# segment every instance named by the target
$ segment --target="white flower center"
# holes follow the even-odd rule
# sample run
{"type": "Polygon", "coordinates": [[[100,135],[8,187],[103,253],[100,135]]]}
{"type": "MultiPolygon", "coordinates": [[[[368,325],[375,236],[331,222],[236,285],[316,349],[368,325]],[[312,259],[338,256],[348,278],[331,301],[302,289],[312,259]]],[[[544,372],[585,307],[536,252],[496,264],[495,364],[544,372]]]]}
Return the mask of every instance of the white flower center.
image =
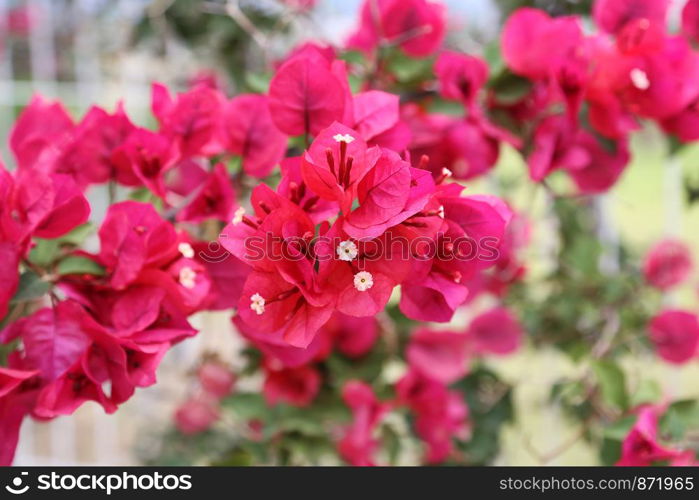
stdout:
{"type": "Polygon", "coordinates": [[[192,289],[195,287],[197,274],[192,268],[188,267],[183,267],[179,273],[179,283],[184,287],[188,289],[192,289]]]}
{"type": "Polygon", "coordinates": [[[452,176],[453,174],[451,170],[445,167],[443,167],[441,172],[444,177],[448,178],[452,176]]]}
{"type": "Polygon", "coordinates": [[[633,86],[640,90],[647,90],[650,86],[650,82],[648,76],[646,72],[638,68],[633,68],[630,73],[630,78],[633,86]]]}
{"type": "Polygon", "coordinates": [[[244,207],[240,207],[235,211],[234,216],[232,222],[233,225],[236,225],[242,222],[244,216],[246,212],[244,207]]]}
{"type": "Polygon", "coordinates": [[[365,271],[361,271],[354,275],[354,286],[358,291],[363,292],[369,289],[373,286],[373,277],[371,273],[365,271]]]}
{"type": "Polygon", "coordinates": [[[251,302],[250,307],[256,314],[260,315],[264,313],[265,309],[265,299],[258,293],[256,293],[250,297],[251,302]]]}
{"type": "Polygon", "coordinates": [[[355,139],[354,137],[349,134],[337,134],[332,138],[337,142],[344,142],[348,144],[354,141],[355,139]]]}
{"type": "Polygon", "coordinates": [[[438,216],[443,219],[444,219],[445,215],[445,213],[443,205],[440,205],[440,206],[438,210],[438,216]]]}
{"type": "Polygon", "coordinates": [[[336,249],[337,254],[339,259],[343,261],[352,261],[357,257],[358,253],[357,247],[355,243],[349,240],[346,240],[339,243],[336,249]]]}
{"type": "Polygon", "coordinates": [[[181,255],[186,258],[190,259],[194,257],[194,251],[192,247],[189,243],[185,242],[183,242],[178,245],[178,250],[181,255]]]}

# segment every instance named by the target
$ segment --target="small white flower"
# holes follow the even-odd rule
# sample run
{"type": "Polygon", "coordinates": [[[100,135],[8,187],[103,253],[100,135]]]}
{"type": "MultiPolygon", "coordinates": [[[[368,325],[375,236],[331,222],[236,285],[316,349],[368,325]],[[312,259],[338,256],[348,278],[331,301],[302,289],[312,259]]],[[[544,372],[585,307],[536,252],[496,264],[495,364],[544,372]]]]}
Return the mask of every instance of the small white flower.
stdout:
{"type": "Polygon", "coordinates": [[[184,287],[188,289],[193,289],[196,285],[196,280],[197,274],[192,268],[188,267],[183,267],[179,273],[179,283],[184,287]]]}
{"type": "Polygon", "coordinates": [[[373,286],[373,278],[372,274],[366,271],[360,271],[354,275],[354,286],[358,291],[363,292],[369,289],[373,286]]]}
{"type": "Polygon", "coordinates": [[[443,219],[444,219],[445,215],[444,206],[442,205],[441,204],[438,210],[438,216],[443,219]]]}
{"type": "Polygon", "coordinates": [[[635,68],[630,71],[630,78],[632,83],[637,89],[642,90],[647,90],[650,86],[650,82],[648,76],[646,72],[638,68],[635,68]]]}
{"type": "Polygon", "coordinates": [[[250,297],[251,302],[250,307],[256,314],[260,315],[264,313],[265,309],[265,299],[258,293],[256,293],[250,297]]]}
{"type": "Polygon", "coordinates": [[[234,216],[232,222],[233,225],[236,225],[242,222],[244,216],[246,212],[245,208],[244,207],[240,207],[235,211],[234,216]]]}
{"type": "Polygon", "coordinates": [[[194,257],[194,251],[192,247],[189,243],[185,242],[183,242],[178,245],[178,250],[181,255],[186,258],[190,259],[194,257]]]}
{"type": "Polygon", "coordinates": [[[337,254],[339,259],[343,261],[351,261],[355,259],[358,255],[358,251],[357,247],[355,243],[349,240],[346,240],[339,243],[336,249],[337,254]]]}
{"type": "Polygon", "coordinates": [[[453,174],[451,170],[445,167],[443,167],[441,172],[444,177],[448,178],[452,176],[453,174]]]}
{"type": "Polygon", "coordinates": [[[332,138],[337,142],[344,142],[348,144],[354,141],[355,139],[354,137],[349,134],[337,134],[332,138]]]}

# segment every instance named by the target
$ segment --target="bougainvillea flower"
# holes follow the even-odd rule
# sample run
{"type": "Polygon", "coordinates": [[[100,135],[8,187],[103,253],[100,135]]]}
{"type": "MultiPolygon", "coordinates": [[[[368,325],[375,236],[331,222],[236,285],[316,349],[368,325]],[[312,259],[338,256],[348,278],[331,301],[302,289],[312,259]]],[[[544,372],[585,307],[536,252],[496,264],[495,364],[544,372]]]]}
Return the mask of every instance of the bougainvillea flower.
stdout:
{"type": "Polygon", "coordinates": [[[440,46],[445,34],[446,23],[444,5],[426,0],[365,0],[362,7],[359,27],[349,38],[346,45],[350,48],[370,52],[383,43],[399,46],[407,54],[414,57],[422,57],[430,55],[440,46]]]}
{"type": "Polygon", "coordinates": [[[354,95],[352,102],[352,120],[347,125],[356,130],[360,137],[368,143],[377,145],[400,152],[406,148],[410,141],[410,131],[404,123],[400,122],[399,99],[398,95],[376,90],[370,90],[354,95]]]}
{"type": "Polygon", "coordinates": [[[680,451],[665,448],[662,444],[658,442],[658,418],[659,408],[648,406],[644,406],[638,412],[638,419],[624,440],[622,444],[621,458],[616,463],[617,466],[649,466],[655,463],[674,459],[680,455],[680,451]]]}
{"type": "Polygon", "coordinates": [[[90,213],[90,207],[83,194],[70,176],[45,172],[32,168],[17,169],[14,179],[0,163],[0,189],[5,205],[0,211],[0,242],[4,239],[12,241],[20,248],[24,247],[27,237],[31,235],[47,238],[54,238],[63,235],[86,221],[90,213]]]}
{"type": "Polygon", "coordinates": [[[378,338],[380,329],[376,317],[355,317],[346,315],[336,311],[322,330],[328,334],[339,351],[346,356],[352,358],[359,358],[369,353],[375,344],[378,338]]]}
{"type": "Polygon", "coordinates": [[[225,101],[224,96],[217,90],[207,86],[197,86],[173,98],[165,86],[155,83],[152,88],[152,110],[159,122],[163,134],[174,139],[184,157],[216,154],[221,151],[220,138],[221,116],[225,101]]]}
{"type": "Polygon", "coordinates": [[[39,371],[31,370],[16,370],[8,368],[0,367],[0,398],[4,397],[17,388],[25,381],[37,375],[39,371]]]}
{"type": "Polygon", "coordinates": [[[576,185],[580,193],[589,194],[604,192],[611,188],[618,180],[628,166],[630,159],[630,153],[628,145],[628,139],[624,138],[611,143],[602,144],[602,142],[590,133],[580,130],[576,136],[576,148],[585,151],[588,160],[584,166],[577,165],[566,170],[576,185]]]}
{"type": "Polygon", "coordinates": [[[414,282],[408,281],[401,286],[401,292],[400,309],[403,314],[412,319],[420,321],[428,321],[445,322],[450,321],[456,309],[465,302],[468,295],[468,289],[448,277],[436,273],[432,273],[425,278],[414,282]]]}
{"type": "MultiPolygon", "coordinates": [[[[630,42],[623,48],[606,49],[607,53],[598,58],[591,81],[590,93],[593,100],[601,99],[603,104],[612,102],[604,93],[613,94],[627,110],[637,115],[653,119],[664,120],[679,113],[696,100],[699,95],[699,85],[696,80],[699,73],[699,56],[693,50],[687,40],[679,36],[666,36],[658,42],[636,45],[630,42]]],[[[628,37],[634,42],[638,39],[645,40],[641,35],[647,31],[642,28],[646,25],[631,25],[641,34],[628,37]]]]}
{"type": "Polygon", "coordinates": [[[294,263],[288,261],[290,245],[303,246],[303,252],[308,252],[308,243],[315,233],[315,228],[311,220],[301,207],[272,191],[268,186],[261,184],[254,188],[251,199],[255,214],[245,215],[244,209],[238,209],[234,218],[223,230],[219,239],[221,244],[236,257],[256,269],[268,271],[277,270],[288,262],[292,267],[294,263]]]}
{"type": "Polygon", "coordinates": [[[446,98],[460,101],[468,108],[472,107],[478,94],[484,86],[488,78],[488,67],[485,61],[475,56],[449,51],[443,51],[434,66],[434,70],[439,82],[441,95],[446,98]]]}
{"type": "Polygon", "coordinates": [[[177,255],[177,237],[171,224],[160,217],[151,204],[129,201],[110,206],[99,232],[101,247],[99,257],[100,261],[108,270],[111,285],[117,289],[123,288],[135,279],[146,265],[156,266],[164,264],[177,255]]]}
{"type": "Polygon", "coordinates": [[[27,369],[36,370],[40,379],[45,382],[50,382],[65,374],[79,359],[86,350],[90,343],[90,336],[84,332],[83,326],[87,318],[85,311],[77,303],[69,301],[59,303],[55,308],[43,308],[30,316],[22,318],[9,326],[10,332],[5,334],[12,338],[21,338],[24,346],[24,364],[27,369]]]}
{"type": "MultiPolygon", "coordinates": [[[[70,176],[59,174],[51,174],[53,202],[50,211],[33,230],[33,236],[43,238],[54,238],[64,235],[79,225],[86,222],[90,214],[90,206],[86,198],[70,176]]],[[[28,177],[25,182],[31,182],[28,177]]],[[[28,171],[23,171],[21,175],[28,171]]]]}
{"type": "Polygon", "coordinates": [[[15,397],[13,393],[4,397],[0,397],[0,466],[11,466],[19,438],[20,428],[24,418],[31,408],[32,401],[29,398],[21,396],[15,397]]]}
{"type": "Polygon", "coordinates": [[[334,123],[329,127],[323,130],[316,138],[310,148],[304,155],[302,159],[301,169],[303,178],[307,186],[321,198],[326,200],[338,202],[343,213],[349,212],[359,183],[367,172],[376,164],[381,154],[379,147],[367,148],[366,144],[355,131],[338,123],[334,123]]]}
{"type": "Polygon", "coordinates": [[[215,399],[208,396],[204,395],[191,398],[181,404],[175,412],[174,421],[177,428],[183,435],[194,435],[199,434],[209,429],[220,417],[220,410],[215,399]]]}
{"type": "Polygon", "coordinates": [[[695,100],[684,109],[678,113],[662,121],[661,125],[666,132],[675,136],[682,142],[691,142],[699,139],[699,100],[695,100]]]}
{"type": "Polygon", "coordinates": [[[427,264],[425,273],[418,273],[402,284],[400,308],[402,312],[412,319],[427,321],[449,321],[457,307],[465,302],[469,291],[463,284],[477,272],[491,266],[496,262],[498,255],[497,249],[503,241],[506,228],[512,216],[511,210],[502,202],[496,198],[488,196],[459,197],[460,186],[452,184],[438,198],[443,209],[445,224],[436,239],[436,255],[427,264]]]}
{"type": "Polygon", "coordinates": [[[648,283],[657,288],[664,291],[672,288],[686,280],[692,272],[693,266],[693,262],[691,252],[687,245],[680,241],[672,239],[667,239],[659,242],[650,249],[644,258],[643,269],[644,277],[648,283]]]}
{"type": "Polygon", "coordinates": [[[95,183],[103,183],[114,177],[116,167],[112,160],[112,154],[126,139],[135,127],[131,122],[125,112],[121,102],[115,112],[111,114],[96,106],[91,107],[72,133],[71,138],[61,149],[59,156],[55,161],[55,172],[70,175],[78,185],[83,186],[95,183]]]}
{"type": "Polygon", "coordinates": [[[379,445],[378,441],[374,436],[377,427],[390,408],[389,403],[381,403],[376,397],[371,387],[362,381],[352,380],[345,383],[342,389],[342,399],[352,412],[353,420],[351,424],[344,429],[343,435],[338,444],[338,449],[343,459],[355,466],[375,466],[374,456],[379,445]]]}
{"type": "Polygon", "coordinates": [[[226,222],[230,221],[236,208],[235,193],[228,172],[223,164],[217,163],[199,186],[190,185],[190,197],[192,193],[196,194],[176,216],[177,221],[198,222],[209,219],[214,219],[226,222]]]}
{"type": "Polygon", "coordinates": [[[670,4],[670,0],[595,0],[592,14],[595,22],[599,28],[609,33],[616,33],[626,26],[631,21],[637,19],[644,19],[650,22],[665,26],[667,14],[670,4]]]}
{"type": "Polygon", "coordinates": [[[287,60],[280,68],[270,82],[268,102],[272,118],[279,129],[287,135],[316,135],[335,121],[342,120],[345,112],[347,90],[343,81],[333,72],[331,63],[317,51],[305,51],[287,60]]]}
{"type": "Polygon", "coordinates": [[[699,350],[699,318],[696,314],[679,310],[667,310],[653,317],[649,325],[650,338],[654,345],[658,355],[666,361],[677,364],[682,364],[694,358],[699,350]]]}
{"type": "Polygon", "coordinates": [[[334,217],[338,214],[339,206],[337,202],[322,199],[307,186],[303,178],[301,168],[301,157],[291,157],[284,159],[281,163],[281,179],[277,189],[278,194],[287,198],[295,204],[303,209],[315,225],[334,217]]]}
{"type": "Polygon", "coordinates": [[[198,370],[197,375],[199,382],[204,390],[209,394],[217,398],[222,398],[231,394],[236,379],[235,376],[229,368],[218,362],[205,362],[198,370]]]}
{"type": "Polygon", "coordinates": [[[696,41],[699,40],[699,1],[695,0],[688,0],[685,5],[682,11],[681,27],[682,33],[685,37],[692,41],[696,41]]]}
{"type": "Polygon", "coordinates": [[[531,8],[520,8],[509,17],[503,29],[502,40],[503,56],[509,68],[515,73],[534,79],[545,79],[555,75],[559,68],[581,44],[583,35],[579,20],[573,17],[565,17],[551,18],[546,12],[531,8]]]}
{"type": "Polygon", "coordinates": [[[468,371],[467,347],[468,339],[464,333],[434,330],[424,328],[420,328],[412,334],[406,352],[406,357],[411,367],[428,377],[439,381],[445,384],[451,383],[463,377],[468,371]]]}
{"type": "Polygon", "coordinates": [[[238,313],[242,320],[262,333],[271,333],[283,330],[282,337],[289,344],[296,347],[306,348],[314,339],[318,331],[329,319],[333,310],[332,297],[327,294],[318,293],[316,279],[309,261],[298,260],[293,263],[298,265],[292,277],[290,273],[285,276],[277,272],[253,271],[247,278],[238,306],[238,313]]]}
{"type": "Polygon", "coordinates": [[[503,130],[491,124],[479,113],[471,113],[467,118],[462,119],[437,113],[427,113],[415,106],[405,105],[403,109],[403,119],[411,129],[413,138],[409,148],[413,165],[418,167],[423,155],[429,158],[428,166],[435,177],[441,176],[444,168],[448,169],[455,178],[465,180],[484,174],[496,164],[500,153],[500,142],[507,142],[516,147],[522,146],[519,141],[503,130]]]}
{"type": "Polygon", "coordinates": [[[60,146],[63,142],[68,140],[73,130],[74,124],[63,105],[57,102],[49,101],[40,96],[36,95],[24,109],[15,123],[10,134],[9,144],[20,168],[33,167],[39,158],[46,150],[60,146]]]}
{"type": "Polygon", "coordinates": [[[409,163],[403,160],[395,153],[385,150],[375,165],[363,178],[356,187],[359,206],[347,214],[343,227],[344,231],[354,238],[359,239],[375,238],[385,232],[385,230],[402,222],[419,212],[425,205],[429,197],[434,191],[434,184],[430,175],[426,171],[410,167],[409,163]]]}
{"type": "Polygon", "coordinates": [[[174,167],[180,155],[177,145],[172,139],[164,135],[140,128],[135,128],[121,145],[113,152],[112,159],[116,168],[116,180],[123,185],[136,187],[145,186],[161,197],[165,196],[164,175],[167,171],[174,167]]]}
{"type": "Polygon", "coordinates": [[[426,461],[430,463],[440,463],[449,457],[453,450],[453,438],[464,440],[470,436],[469,410],[462,395],[455,391],[451,391],[441,382],[429,378],[414,370],[410,370],[397,384],[396,389],[400,401],[410,407],[412,411],[416,414],[415,429],[417,433],[427,446],[426,455],[426,461]]]}
{"type": "Polygon", "coordinates": [[[246,279],[251,270],[249,266],[231,255],[217,242],[193,242],[191,245],[196,259],[204,266],[211,282],[211,287],[206,305],[208,310],[220,310],[231,309],[237,305],[246,279]]]}
{"type": "Polygon", "coordinates": [[[278,363],[285,367],[293,368],[308,364],[311,361],[319,360],[324,357],[322,351],[326,343],[324,327],[320,331],[306,347],[296,347],[289,344],[284,338],[285,328],[272,332],[260,332],[256,325],[249,325],[241,320],[240,316],[235,316],[232,321],[239,333],[263,353],[270,362],[278,363]]]}
{"type": "Polygon", "coordinates": [[[241,156],[243,169],[245,173],[257,178],[265,178],[271,171],[283,159],[287,146],[287,137],[276,127],[269,109],[267,96],[251,94],[244,94],[235,97],[226,104],[223,113],[222,133],[224,146],[227,151],[241,156]]]}
{"type": "Polygon", "coordinates": [[[185,312],[195,312],[209,299],[209,295],[211,288],[211,281],[204,265],[197,260],[190,258],[182,257],[173,262],[166,270],[177,284],[177,291],[185,312]]]}
{"type": "Polygon", "coordinates": [[[545,118],[537,127],[533,139],[533,147],[527,159],[531,179],[535,181],[541,181],[555,169],[563,167],[573,169],[584,168],[589,162],[589,157],[584,149],[577,146],[574,142],[576,131],[567,118],[562,115],[556,115],[545,118]]]}
{"type": "Polygon", "coordinates": [[[383,309],[388,301],[393,289],[410,271],[410,264],[399,255],[394,256],[385,241],[359,241],[351,237],[344,229],[346,225],[340,217],[330,230],[324,233],[315,244],[314,249],[319,261],[319,278],[327,289],[331,289],[336,297],[336,306],[339,311],[350,316],[360,317],[373,316],[383,309]]]}
{"type": "Polygon", "coordinates": [[[514,315],[508,310],[503,307],[497,307],[479,315],[473,319],[467,331],[469,339],[475,351],[481,353],[496,354],[500,355],[509,354],[517,350],[521,344],[523,335],[523,329],[514,315]]]}
{"type": "Polygon", "coordinates": [[[263,387],[263,392],[265,399],[269,405],[275,405],[279,403],[284,403],[299,407],[303,407],[311,404],[317,395],[320,388],[321,380],[320,374],[316,368],[307,365],[294,368],[284,368],[276,369],[267,365],[266,371],[266,375],[263,387]]]}

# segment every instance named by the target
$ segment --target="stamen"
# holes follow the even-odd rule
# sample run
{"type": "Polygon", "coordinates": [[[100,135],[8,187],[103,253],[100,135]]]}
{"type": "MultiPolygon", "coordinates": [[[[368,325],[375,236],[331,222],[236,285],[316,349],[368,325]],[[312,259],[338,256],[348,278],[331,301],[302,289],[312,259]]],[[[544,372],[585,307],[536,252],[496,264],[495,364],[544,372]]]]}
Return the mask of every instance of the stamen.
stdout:
{"type": "Polygon", "coordinates": [[[423,154],[420,159],[418,166],[418,168],[425,170],[427,170],[427,168],[429,161],[429,156],[424,154],[423,154]]]}
{"type": "Polygon", "coordinates": [[[181,255],[186,258],[190,259],[194,257],[194,251],[192,247],[189,243],[185,242],[181,242],[178,246],[178,250],[181,255]]]}
{"type": "Polygon", "coordinates": [[[246,212],[245,208],[244,207],[240,207],[235,211],[234,216],[234,217],[231,224],[236,225],[243,221],[244,216],[246,212]]]}
{"type": "Polygon", "coordinates": [[[260,201],[259,204],[260,208],[266,213],[268,214],[271,213],[271,209],[264,201],[260,201]]]}
{"type": "Polygon", "coordinates": [[[242,218],[242,222],[250,227],[254,229],[258,229],[258,227],[257,223],[256,223],[248,217],[247,216],[243,216],[242,218]]]}
{"type": "Polygon", "coordinates": [[[306,211],[310,210],[316,203],[319,199],[318,195],[308,199],[304,204],[302,208],[306,211]]]}
{"type": "Polygon", "coordinates": [[[350,183],[350,174],[353,163],[353,157],[349,157],[347,160],[346,169],[345,168],[344,187],[348,187],[350,183]]]}
{"type": "Polygon", "coordinates": [[[646,72],[638,68],[631,69],[631,71],[629,76],[634,87],[640,90],[647,90],[650,86],[650,81],[646,72]]]}
{"type": "Polygon", "coordinates": [[[357,247],[355,243],[349,240],[346,240],[339,243],[336,249],[337,254],[339,259],[343,261],[351,261],[355,259],[358,255],[358,251],[357,247]]]}
{"type": "Polygon", "coordinates": [[[264,314],[265,308],[265,299],[258,293],[254,293],[250,298],[251,301],[250,308],[252,310],[258,315],[264,314]]]}
{"type": "Polygon", "coordinates": [[[184,287],[188,289],[193,289],[196,285],[196,280],[197,274],[192,268],[188,267],[183,267],[179,273],[179,283],[184,287]]]}
{"type": "Polygon", "coordinates": [[[349,143],[354,142],[355,138],[349,134],[337,134],[332,138],[337,142],[349,143]]]}
{"type": "Polygon", "coordinates": [[[330,170],[334,177],[335,176],[336,176],[334,164],[334,161],[331,149],[327,148],[325,152],[326,154],[326,159],[329,166],[330,170]]]}
{"type": "Polygon", "coordinates": [[[354,274],[354,286],[358,291],[363,292],[369,289],[373,286],[373,278],[372,274],[366,271],[362,271],[354,274]]]}
{"type": "Polygon", "coordinates": [[[346,154],[347,150],[347,142],[342,141],[340,144],[340,154],[339,171],[338,182],[342,185],[345,175],[346,154]]]}

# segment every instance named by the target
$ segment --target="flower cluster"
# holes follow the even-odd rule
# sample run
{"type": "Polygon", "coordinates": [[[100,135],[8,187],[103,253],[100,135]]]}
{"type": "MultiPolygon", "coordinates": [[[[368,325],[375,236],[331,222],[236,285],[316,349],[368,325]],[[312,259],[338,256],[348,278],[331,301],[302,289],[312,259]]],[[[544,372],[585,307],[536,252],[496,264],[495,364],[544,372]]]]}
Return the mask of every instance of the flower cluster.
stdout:
{"type": "Polygon", "coordinates": [[[668,33],[666,20],[670,3],[664,0],[629,2],[621,0],[596,1],[592,17],[599,31],[592,33],[584,32],[582,19],[574,16],[553,18],[543,11],[527,8],[516,11],[505,24],[502,39],[503,56],[510,71],[530,82],[530,89],[514,102],[494,102],[495,107],[507,112],[522,133],[531,179],[542,182],[553,170],[562,169],[568,173],[582,193],[604,192],[615,183],[629,162],[628,140],[630,132],[639,129],[641,119],[651,120],[683,142],[696,140],[696,102],[699,97],[699,55],[691,45],[695,39],[690,26],[697,2],[689,1],[684,9],[685,31],[678,35],[668,33]]]}
{"type": "MultiPolygon", "coordinates": [[[[666,309],[652,318],[636,306],[643,273],[647,292],[667,294],[689,278],[693,265],[690,249],[678,240],[663,241],[651,250],[642,266],[619,259],[620,273],[602,273],[598,240],[590,242],[587,195],[605,192],[617,182],[630,160],[629,135],[648,119],[683,142],[696,140],[699,58],[694,48],[699,2],[690,1],[684,9],[682,34],[670,34],[665,25],[668,1],[597,0],[592,15],[597,31],[585,32],[579,17],[555,17],[536,9],[519,9],[506,21],[501,41],[502,69],[475,55],[445,49],[446,17],[444,6],[429,0],[365,0],[357,27],[342,49],[307,41],[277,62],[264,91],[227,97],[215,77],[205,74],[177,95],[158,82],[151,87],[152,129],[134,123],[121,102],[112,113],[94,105],[77,122],[60,103],[35,96],[15,122],[9,141],[16,169],[0,168],[0,462],[11,463],[24,417],[46,420],[71,413],[90,400],[112,413],[139,388],[154,384],[160,362],[172,346],[198,333],[189,317],[202,311],[230,311],[235,329],[246,341],[245,368],[235,374],[218,355],[202,360],[193,390],[175,412],[174,424],[186,439],[216,431],[215,424],[233,407],[247,426],[233,442],[270,440],[269,449],[286,458],[301,434],[329,442],[334,453],[355,466],[383,463],[391,432],[418,437],[425,463],[486,462],[495,457],[499,426],[513,416],[510,386],[491,373],[481,359],[516,352],[528,331],[535,346],[550,342],[575,360],[594,358],[579,380],[561,380],[552,391],[557,403],[581,420],[586,440],[607,432],[617,437],[620,465],[685,464],[695,461],[694,452],[667,445],[664,423],[676,419],[683,406],[630,396],[617,359],[645,328],[660,358],[677,365],[698,358],[699,317],[688,310],[666,309]],[[512,199],[464,192],[463,181],[491,174],[504,145],[521,151],[532,181],[543,184],[561,235],[553,271],[530,284],[522,250],[531,240],[533,214],[514,211],[512,199]],[[555,192],[548,176],[563,170],[575,186],[574,197],[555,192]],[[392,64],[407,60],[424,73],[406,77],[392,64]],[[444,329],[419,322],[445,323],[459,319],[444,329]],[[107,198],[106,211],[89,200],[107,198]]],[[[295,13],[312,8],[314,1],[286,1],[295,13]]]]}

